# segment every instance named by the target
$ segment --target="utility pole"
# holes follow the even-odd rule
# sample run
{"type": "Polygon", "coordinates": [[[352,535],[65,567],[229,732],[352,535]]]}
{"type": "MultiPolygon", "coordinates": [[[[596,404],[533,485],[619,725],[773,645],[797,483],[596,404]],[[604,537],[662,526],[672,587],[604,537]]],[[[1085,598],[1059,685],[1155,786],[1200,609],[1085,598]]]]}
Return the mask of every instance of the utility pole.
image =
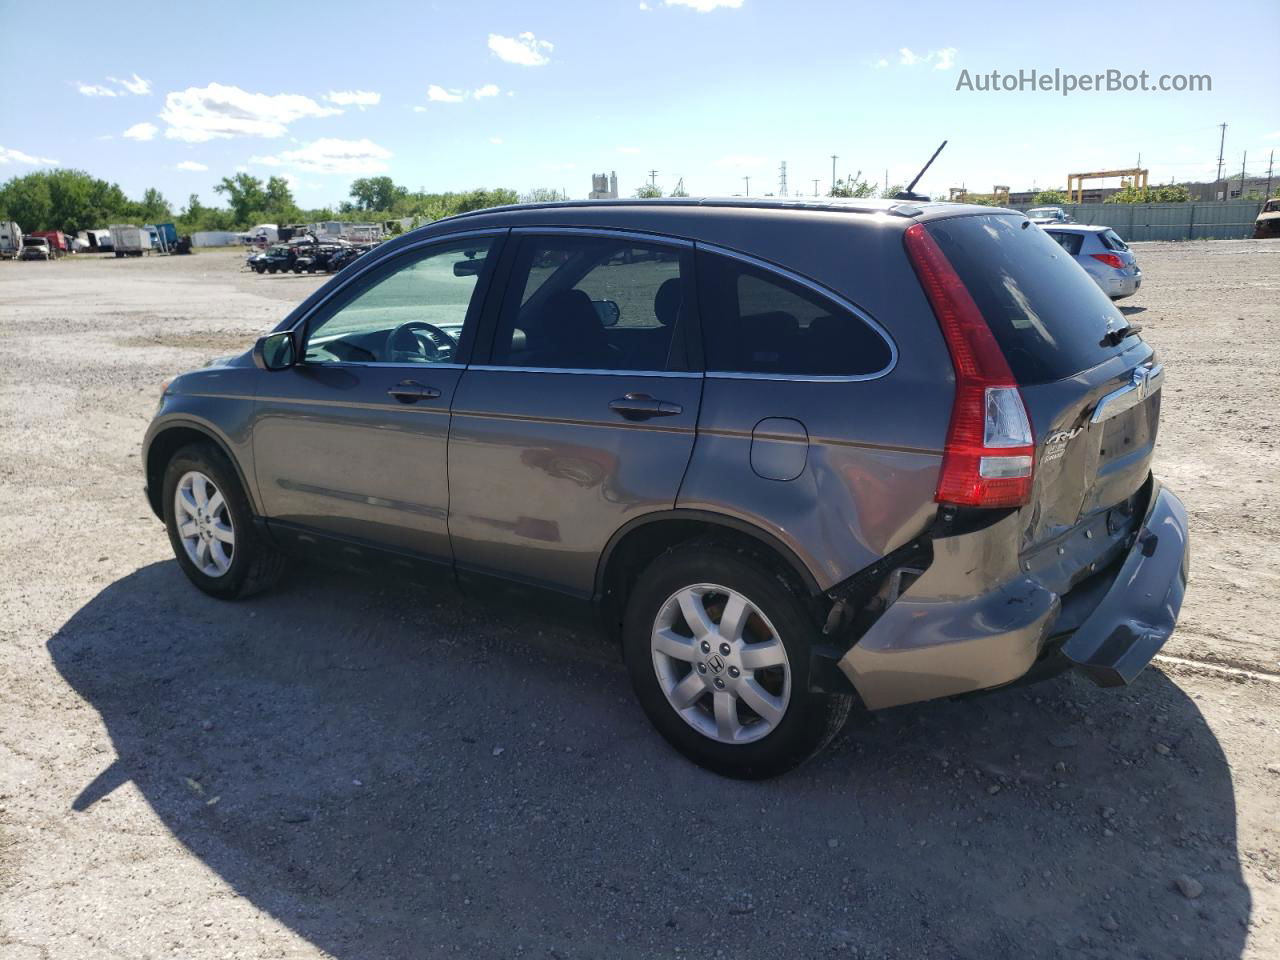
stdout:
{"type": "Polygon", "coordinates": [[[1240,182],[1240,199],[1244,200],[1245,194],[1245,183],[1247,159],[1247,150],[1243,154],[1240,182]]]}
{"type": "Polygon", "coordinates": [[[819,178],[814,178],[812,182],[813,182],[813,196],[816,197],[818,196],[818,186],[820,181],[819,178]]]}
{"type": "Polygon", "coordinates": [[[884,184],[884,188],[883,192],[887,195],[889,184],[889,177],[887,167],[885,171],[884,184]]]}
{"type": "Polygon", "coordinates": [[[831,155],[832,165],[831,190],[831,196],[835,196],[836,182],[836,162],[839,156],[835,155],[831,155]]]}
{"type": "Polygon", "coordinates": [[[1270,153],[1268,166],[1267,185],[1264,197],[1264,201],[1270,198],[1271,194],[1272,174],[1274,155],[1274,149],[1270,153]]]}
{"type": "MultiPolygon", "coordinates": [[[[1221,129],[1220,148],[1218,162],[1217,181],[1221,183],[1222,177],[1222,168],[1224,159],[1225,131],[1227,126],[1226,122],[1219,125],[1221,129]]],[[[1227,191],[1224,183],[1223,192],[1223,198],[1225,201],[1227,191]]]]}
{"type": "Polygon", "coordinates": [[[749,189],[750,176],[748,175],[743,177],[745,184],[745,196],[750,196],[749,189]]]}
{"type": "Polygon", "coordinates": [[[780,163],[779,195],[783,197],[788,196],[786,161],[784,160],[780,163]]]}
{"type": "Polygon", "coordinates": [[[651,185],[656,187],[656,177],[659,172],[655,169],[651,169],[649,172],[650,177],[651,185]]]}

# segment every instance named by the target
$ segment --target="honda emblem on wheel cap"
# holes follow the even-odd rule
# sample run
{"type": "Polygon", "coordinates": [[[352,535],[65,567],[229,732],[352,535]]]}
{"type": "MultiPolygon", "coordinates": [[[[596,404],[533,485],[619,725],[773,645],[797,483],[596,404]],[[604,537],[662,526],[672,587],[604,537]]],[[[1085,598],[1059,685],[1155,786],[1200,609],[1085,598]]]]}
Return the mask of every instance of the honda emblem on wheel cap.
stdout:
{"type": "Polygon", "coordinates": [[[707,666],[712,673],[718,675],[724,670],[725,664],[724,660],[719,654],[715,654],[707,660],[707,666]]]}

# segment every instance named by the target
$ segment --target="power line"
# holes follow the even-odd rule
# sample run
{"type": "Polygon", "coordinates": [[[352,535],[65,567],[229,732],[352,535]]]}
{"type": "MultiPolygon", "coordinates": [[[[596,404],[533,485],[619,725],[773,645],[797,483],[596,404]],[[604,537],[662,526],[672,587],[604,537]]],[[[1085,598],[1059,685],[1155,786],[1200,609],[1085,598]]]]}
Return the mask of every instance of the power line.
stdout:
{"type": "Polygon", "coordinates": [[[651,169],[649,172],[650,177],[651,185],[656,187],[656,177],[659,171],[655,169],[651,169]]]}

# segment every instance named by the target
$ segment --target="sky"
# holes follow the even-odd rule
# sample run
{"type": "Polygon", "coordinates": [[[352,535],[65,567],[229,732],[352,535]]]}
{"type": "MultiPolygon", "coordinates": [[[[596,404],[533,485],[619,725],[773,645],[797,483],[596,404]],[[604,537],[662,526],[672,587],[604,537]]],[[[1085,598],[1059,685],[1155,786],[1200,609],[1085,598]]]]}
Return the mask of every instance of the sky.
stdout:
{"type": "Polygon", "coordinates": [[[133,197],[155,186],[178,208],[194,192],[208,205],[220,202],[212,186],[235,171],[287,176],[302,207],[334,205],[347,197],[352,178],[385,174],[412,189],[550,188],[585,197],[592,172],[616,171],[624,197],[651,178],[668,193],[682,177],[690,195],[778,193],[780,163],[786,161],[790,194],[829,190],[834,153],[837,173],[897,184],[911,179],[943,139],[950,143],[917,189],[936,195],[961,184],[973,191],[1065,186],[1066,173],[1146,165],[1154,182],[1211,179],[1216,173],[1221,123],[1226,123],[1225,170],[1236,176],[1247,150],[1249,175],[1266,175],[1268,152],[1280,148],[1280,92],[1270,48],[1280,31],[1280,1],[1244,0],[1217,12],[1201,3],[1143,2],[1075,7],[1058,3],[864,3],[853,0],[627,0],[436,3],[221,3],[202,9],[169,3],[49,5],[0,0],[0,57],[9,79],[0,86],[0,180],[50,166],[77,168],[118,183],[133,197]],[[1031,70],[1083,74],[1209,75],[1211,91],[981,91],[978,76],[1031,70]]]}

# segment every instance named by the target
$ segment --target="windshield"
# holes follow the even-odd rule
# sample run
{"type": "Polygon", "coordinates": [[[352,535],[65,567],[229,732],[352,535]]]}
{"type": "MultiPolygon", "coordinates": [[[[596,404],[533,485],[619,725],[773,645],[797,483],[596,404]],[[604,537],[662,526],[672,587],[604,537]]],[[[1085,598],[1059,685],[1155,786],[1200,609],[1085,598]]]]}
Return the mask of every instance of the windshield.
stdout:
{"type": "Polygon", "coordinates": [[[1123,347],[1107,343],[1107,333],[1129,325],[1110,300],[1054,237],[1019,217],[1008,215],[978,215],[957,217],[929,223],[927,228],[955,269],[986,320],[1019,383],[1028,384],[1060,380],[1093,367],[1122,352],[1123,347]]]}

